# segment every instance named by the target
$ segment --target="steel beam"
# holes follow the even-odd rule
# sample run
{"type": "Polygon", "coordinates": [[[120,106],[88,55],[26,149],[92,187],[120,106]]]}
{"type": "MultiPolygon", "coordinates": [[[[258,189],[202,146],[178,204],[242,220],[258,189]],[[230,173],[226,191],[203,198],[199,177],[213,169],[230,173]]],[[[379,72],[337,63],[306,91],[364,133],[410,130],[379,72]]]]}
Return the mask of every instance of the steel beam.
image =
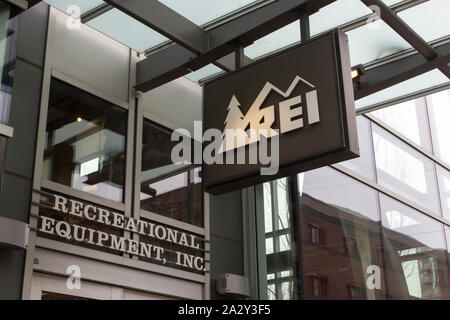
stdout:
{"type": "MultiPolygon", "coordinates": [[[[231,72],[236,70],[235,66],[236,58],[236,53],[234,52],[216,61],[214,64],[219,67],[223,69],[224,71],[231,72]]],[[[247,65],[253,62],[253,60],[248,57],[244,55],[242,58],[243,65],[247,65]]]]}
{"type": "Polygon", "coordinates": [[[438,56],[432,60],[428,60],[419,53],[413,54],[368,70],[366,72],[362,77],[367,83],[366,86],[355,90],[355,99],[357,100],[392,86],[410,79],[437,68],[446,67],[450,61],[450,43],[448,43],[443,45],[437,46],[434,49],[438,56]]]}
{"type": "Polygon", "coordinates": [[[193,52],[198,54],[206,52],[208,47],[208,39],[207,32],[189,20],[160,2],[155,0],[105,0],[105,2],[115,7],[130,16],[161,34],[185,48],[193,52]]]}
{"type": "Polygon", "coordinates": [[[361,0],[365,5],[370,6],[377,6],[380,10],[381,19],[387,24],[395,31],[406,41],[420,53],[429,60],[434,59],[437,55],[433,48],[424,40],[411,28],[386,5],[383,1],[379,0],[361,0]]]}
{"type": "Polygon", "coordinates": [[[137,83],[135,88],[139,91],[145,92],[177,78],[199,69],[234,52],[237,46],[247,46],[256,40],[289,24],[299,19],[299,7],[309,5],[304,8],[312,13],[336,0],[278,0],[208,31],[208,35],[209,43],[207,52],[198,55],[182,48],[176,44],[163,49],[151,55],[146,59],[139,62],[137,66],[137,83]]]}
{"type": "Polygon", "coordinates": [[[85,13],[80,17],[81,21],[83,24],[87,23],[92,20],[101,15],[113,9],[114,7],[108,4],[104,3],[94,8],[85,13]]]}
{"type": "MultiPolygon", "coordinates": [[[[379,0],[361,0],[365,5],[370,6],[377,6],[380,10],[381,19],[387,24],[395,31],[406,41],[421,54],[428,60],[432,60],[438,57],[438,53],[419,35],[407,24],[386,5],[383,1],[379,0]]],[[[450,68],[446,65],[439,65],[438,67],[450,80],[450,68]]]]}

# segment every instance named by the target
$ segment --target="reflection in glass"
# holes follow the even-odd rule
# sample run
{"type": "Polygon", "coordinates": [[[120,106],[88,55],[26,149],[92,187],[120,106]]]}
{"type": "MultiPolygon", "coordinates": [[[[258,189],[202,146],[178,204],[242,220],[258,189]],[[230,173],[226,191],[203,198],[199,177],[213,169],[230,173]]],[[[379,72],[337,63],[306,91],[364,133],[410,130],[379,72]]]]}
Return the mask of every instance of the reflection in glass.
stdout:
{"type": "Polygon", "coordinates": [[[378,183],[422,206],[430,210],[439,215],[441,215],[438,196],[435,170],[433,162],[422,154],[413,149],[398,139],[389,134],[383,129],[372,123],[373,133],[374,152],[377,170],[378,183]]]}
{"type": "Polygon", "coordinates": [[[380,215],[377,206],[377,192],[363,185],[331,168],[322,168],[305,173],[304,181],[299,181],[303,190],[299,195],[301,226],[301,230],[303,270],[304,275],[297,280],[303,282],[304,299],[380,299],[382,291],[376,292],[365,287],[366,281],[366,270],[371,265],[379,263],[378,249],[381,245],[380,215]],[[313,229],[318,231],[319,235],[314,237],[313,229]]]}
{"type": "Polygon", "coordinates": [[[17,17],[10,20],[11,10],[9,3],[4,2],[0,2],[0,63],[2,74],[0,92],[0,123],[8,124],[13,85],[15,62],[16,58],[17,34],[19,21],[17,17]]]}
{"type": "Polygon", "coordinates": [[[141,190],[140,197],[141,209],[198,226],[203,226],[202,186],[201,169],[197,168],[190,164],[172,164],[171,157],[172,148],[178,143],[171,141],[171,132],[149,121],[145,120],[143,126],[142,158],[141,181],[141,190]]]}
{"type": "Polygon", "coordinates": [[[357,118],[358,136],[360,152],[360,157],[343,162],[339,164],[375,182],[375,172],[373,160],[373,151],[371,137],[371,126],[370,122],[366,117],[362,116],[358,116],[357,118]]]}
{"type": "Polygon", "coordinates": [[[436,164],[436,168],[437,172],[439,187],[441,201],[442,211],[443,209],[443,214],[446,219],[450,220],[450,172],[442,167],[436,164]]]}
{"type": "Polygon", "coordinates": [[[450,120],[450,90],[446,90],[434,94],[428,97],[427,98],[429,108],[430,126],[431,124],[434,151],[435,155],[450,165],[450,142],[449,144],[450,130],[449,122],[450,120]]]}
{"type": "Polygon", "coordinates": [[[387,278],[386,284],[391,295],[397,299],[448,299],[450,292],[443,286],[444,280],[444,274],[448,275],[447,259],[448,255],[444,235],[444,229],[442,224],[384,195],[380,195],[380,200],[383,224],[384,246],[389,264],[384,271],[387,278]]]}
{"type": "Polygon", "coordinates": [[[430,152],[432,151],[428,122],[423,120],[427,118],[426,104],[423,98],[422,99],[412,100],[393,106],[377,110],[371,113],[371,114],[409,139],[413,142],[430,152]]]}
{"type": "Polygon", "coordinates": [[[119,202],[123,202],[123,195],[125,171],[125,139],[127,128],[127,112],[105,101],[56,79],[52,79],[47,120],[46,139],[42,178],[48,180],[86,192],[119,202]]]}
{"type": "MultiPolygon", "coordinates": [[[[266,262],[266,272],[260,280],[267,290],[267,299],[332,299],[355,300],[418,299],[450,299],[449,272],[447,264],[448,254],[443,225],[439,222],[422,214],[331,168],[327,167],[300,174],[298,180],[298,208],[286,197],[278,198],[278,194],[290,194],[290,186],[282,180],[264,184],[263,193],[265,206],[269,205],[272,225],[268,230],[269,220],[265,215],[265,250],[261,252],[266,262]],[[282,248],[275,240],[281,234],[286,235],[297,234],[300,239],[291,241],[289,248],[282,248]],[[280,231],[276,223],[284,213],[280,209],[279,201],[284,201],[288,209],[288,224],[280,231]],[[298,216],[300,221],[293,225],[293,216],[298,216]]],[[[269,211],[264,207],[264,213],[268,215],[269,211]]]]}
{"type": "Polygon", "coordinates": [[[267,278],[267,299],[272,300],[289,300],[294,298],[293,264],[291,266],[290,258],[292,249],[291,236],[291,210],[289,198],[289,194],[288,179],[284,178],[263,184],[264,211],[265,213],[264,219],[265,231],[265,249],[264,254],[266,258],[267,278]]]}

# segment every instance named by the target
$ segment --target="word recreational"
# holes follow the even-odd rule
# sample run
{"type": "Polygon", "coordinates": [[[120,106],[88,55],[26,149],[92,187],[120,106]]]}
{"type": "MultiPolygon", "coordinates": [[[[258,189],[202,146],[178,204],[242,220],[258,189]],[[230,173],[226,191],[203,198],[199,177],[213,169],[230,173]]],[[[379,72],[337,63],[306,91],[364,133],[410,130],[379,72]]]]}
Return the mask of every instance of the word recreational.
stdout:
{"type": "MultiPolygon", "coordinates": [[[[187,248],[191,253],[193,248],[201,251],[200,246],[200,238],[165,226],[142,220],[136,220],[132,218],[127,218],[122,214],[72,199],[68,199],[62,196],[54,195],[54,203],[52,210],[99,224],[115,228],[123,231],[127,231],[164,242],[181,246],[187,248]]],[[[73,240],[77,242],[85,242],[88,244],[116,251],[146,258],[154,259],[165,264],[167,263],[165,248],[136,240],[75,224],[71,224],[63,220],[59,221],[51,217],[41,215],[39,231],[45,233],[58,236],[60,238],[67,240],[73,240]]],[[[201,271],[205,271],[203,257],[185,253],[181,251],[174,251],[175,255],[175,265],[201,271]]]]}

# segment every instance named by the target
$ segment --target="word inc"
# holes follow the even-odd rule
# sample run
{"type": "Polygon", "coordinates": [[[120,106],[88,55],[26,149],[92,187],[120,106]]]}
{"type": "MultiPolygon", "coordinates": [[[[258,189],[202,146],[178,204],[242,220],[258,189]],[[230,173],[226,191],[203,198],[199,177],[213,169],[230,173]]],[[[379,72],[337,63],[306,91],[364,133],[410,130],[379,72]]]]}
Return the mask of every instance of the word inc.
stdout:
{"type": "MultiPolygon", "coordinates": [[[[197,256],[180,251],[172,251],[159,246],[117,235],[75,224],[71,224],[65,221],[59,221],[50,217],[41,215],[39,231],[46,234],[55,235],[65,240],[71,240],[113,250],[119,252],[125,253],[146,258],[153,259],[164,264],[168,262],[167,256],[170,252],[174,253],[175,261],[170,261],[176,265],[199,271],[205,271],[204,260],[203,256],[197,256]]],[[[193,248],[200,251],[200,243],[201,239],[193,235],[148,221],[127,218],[122,214],[72,199],[68,199],[59,195],[54,195],[54,204],[52,208],[54,211],[84,219],[93,222],[112,227],[118,230],[127,231],[157,240],[178,245],[187,248],[191,253],[193,248]]]]}

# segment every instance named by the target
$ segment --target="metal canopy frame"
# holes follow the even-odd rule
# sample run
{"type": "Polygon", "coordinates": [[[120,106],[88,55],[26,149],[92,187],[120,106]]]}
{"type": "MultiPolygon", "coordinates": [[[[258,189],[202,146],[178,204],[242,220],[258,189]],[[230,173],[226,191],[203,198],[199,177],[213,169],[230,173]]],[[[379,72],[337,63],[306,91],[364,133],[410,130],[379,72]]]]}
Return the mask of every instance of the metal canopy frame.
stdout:
{"type": "MultiPolygon", "coordinates": [[[[377,67],[367,70],[363,76],[367,86],[360,87],[355,90],[355,99],[357,100],[402,82],[430,71],[436,68],[445,68],[450,60],[450,42],[436,47],[433,49],[437,54],[436,58],[428,60],[420,53],[416,53],[381,65],[377,67]]],[[[450,78],[448,74],[446,76],[450,78]]]]}
{"type": "MultiPolygon", "coordinates": [[[[146,92],[210,64],[214,64],[225,71],[230,72],[235,70],[235,49],[245,47],[257,40],[299,19],[303,28],[306,24],[301,22],[311,14],[337,0],[261,0],[255,7],[207,27],[200,27],[160,2],[155,0],[104,0],[105,4],[99,6],[82,15],[81,20],[85,23],[109,11],[114,8],[118,9],[168,38],[172,42],[163,44],[160,48],[149,53],[147,57],[137,63],[136,91],[146,92]]],[[[361,77],[365,80],[355,87],[355,98],[360,99],[394,85],[435,69],[439,70],[450,79],[450,46],[444,43],[437,46],[428,43],[397,15],[398,12],[429,0],[405,0],[390,7],[380,0],[361,0],[368,8],[378,7],[380,12],[380,18],[416,50],[416,54],[398,55],[396,59],[369,69],[361,77]]],[[[342,30],[366,24],[367,16],[342,26],[342,30]]],[[[245,64],[252,63],[251,59],[243,55],[245,64]]],[[[30,6],[40,1],[38,0],[29,0],[30,6]]]]}
{"type": "MultiPolygon", "coordinates": [[[[241,46],[245,47],[264,36],[285,26],[299,19],[299,11],[302,6],[312,12],[336,0],[317,0],[313,2],[306,0],[278,0],[221,25],[206,32],[208,40],[207,50],[200,54],[189,49],[176,41],[170,46],[152,54],[146,59],[139,62],[137,66],[137,73],[136,90],[145,92],[199,69],[224,57],[234,52],[235,48],[241,46]]],[[[174,25],[179,22],[173,21],[174,25]]],[[[106,0],[109,2],[114,0],[106,0]]]]}
{"type": "Polygon", "coordinates": [[[164,36],[177,43],[184,48],[197,54],[201,54],[207,52],[209,39],[206,31],[178,13],[158,1],[138,0],[105,0],[105,2],[113,6],[147,26],[153,29],[164,36]]]}
{"type": "Polygon", "coordinates": [[[428,60],[428,63],[424,63],[420,65],[408,64],[409,60],[398,62],[397,69],[399,65],[406,66],[400,71],[394,77],[388,68],[385,78],[380,81],[376,82],[366,76],[365,78],[370,88],[365,88],[355,94],[355,98],[361,98],[370,94],[414,77],[437,68],[450,79],[450,68],[448,64],[450,61],[450,56],[448,50],[440,53],[430,45],[419,35],[413,30],[381,0],[361,0],[366,6],[377,6],[380,10],[380,18],[414,48],[416,49],[421,56],[428,60]]]}

